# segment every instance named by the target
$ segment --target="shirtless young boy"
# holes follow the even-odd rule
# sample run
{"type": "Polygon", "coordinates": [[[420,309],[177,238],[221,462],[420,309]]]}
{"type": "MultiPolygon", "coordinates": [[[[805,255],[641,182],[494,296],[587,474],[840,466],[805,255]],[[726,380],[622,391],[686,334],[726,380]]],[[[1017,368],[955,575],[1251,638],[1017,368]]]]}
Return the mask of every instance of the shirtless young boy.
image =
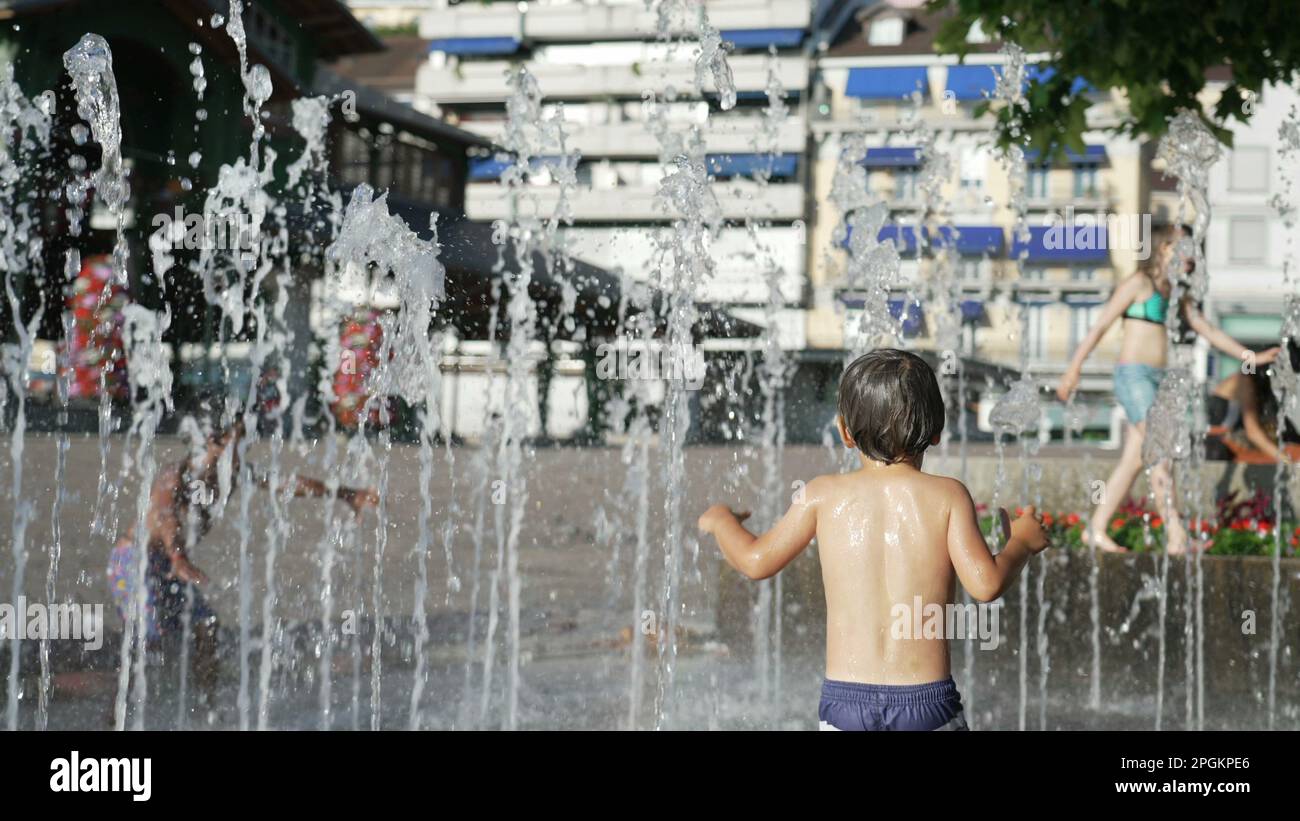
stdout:
{"type": "MultiPolygon", "coordinates": [[[[193,661],[201,696],[210,696],[216,680],[218,619],[197,588],[207,583],[207,576],[191,562],[188,550],[210,530],[223,458],[228,449],[230,488],[236,487],[240,475],[239,442],[245,432],[241,417],[231,427],[210,434],[200,452],[162,469],[151,486],[145,525],[148,533],[145,584],[145,640],[152,645],[181,636],[184,615],[188,606],[195,645],[193,661]]],[[[131,616],[139,561],[134,524],[112,550],[107,571],[113,600],[123,620],[131,616]]],[[[378,496],[371,490],[340,487],[333,496],[348,505],[356,515],[377,504],[378,496]]],[[[291,476],[292,496],[326,498],[331,495],[325,482],[301,476],[291,476]]],[[[264,476],[255,480],[263,489],[269,486],[264,476]]]]}
{"type": "Polygon", "coordinates": [[[995,600],[1009,588],[1030,556],[1049,546],[1039,516],[1032,507],[1008,526],[1005,509],[1000,511],[1007,540],[1001,552],[993,556],[980,530],[974,503],[964,484],[920,471],[925,449],[937,443],[944,424],[944,407],[935,374],[921,358],[903,351],[879,348],[857,359],[846,369],[839,386],[837,426],[845,446],[859,450],[862,467],[852,473],[816,477],[769,532],[757,537],[740,524],[749,514],[737,514],[724,505],[713,505],[698,520],[701,531],[714,534],[728,563],[755,581],[774,576],[817,537],[826,599],[827,623],[827,662],[819,712],[821,729],[858,730],[912,730],[967,729],[959,694],[951,678],[948,638],[893,638],[894,607],[913,608],[916,596],[924,605],[954,603],[957,580],[980,603],[995,600]]]}

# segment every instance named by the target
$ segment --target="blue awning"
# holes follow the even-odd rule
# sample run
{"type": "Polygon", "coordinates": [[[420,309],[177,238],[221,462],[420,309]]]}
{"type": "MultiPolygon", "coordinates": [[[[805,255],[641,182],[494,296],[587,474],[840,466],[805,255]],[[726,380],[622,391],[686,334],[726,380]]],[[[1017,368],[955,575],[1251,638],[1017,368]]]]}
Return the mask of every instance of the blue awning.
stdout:
{"type": "MultiPolygon", "coordinates": [[[[1055,75],[1056,71],[1054,67],[1049,65],[1037,65],[1028,67],[1025,79],[1042,83],[1048,81],[1055,75]]],[[[1076,77],[1071,85],[1070,92],[1073,96],[1084,91],[1092,91],[1096,90],[1083,78],[1076,77]]]]}
{"type": "Polygon", "coordinates": [[[783,178],[794,177],[797,167],[797,155],[788,153],[774,155],[758,153],[737,153],[735,154],[709,154],[706,158],[706,167],[709,173],[720,177],[751,176],[766,169],[772,177],[783,178]]]}
{"type": "Polygon", "coordinates": [[[926,68],[921,66],[891,67],[850,68],[845,91],[846,96],[868,99],[899,99],[910,97],[912,93],[919,90],[925,95],[928,91],[928,76],[926,68]]]}
{"type": "Polygon", "coordinates": [[[925,315],[921,303],[915,299],[889,299],[888,304],[889,314],[895,319],[902,318],[902,331],[905,336],[913,336],[922,333],[925,326],[925,315]]]}
{"type": "Polygon", "coordinates": [[[983,301],[974,299],[969,299],[960,301],[960,309],[963,322],[974,322],[983,318],[984,314],[984,305],[983,301]]]}
{"type": "Polygon", "coordinates": [[[1072,226],[1063,224],[1059,226],[1029,226],[1030,238],[1029,243],[1013,242],[1012,257],[1017,259],[1023,250],[1028,252],[1027,260],[1031,262],[1050,262],[1071,263],[1076,262],[1109,263],[1109,253],[1105,224],[1093,225],[1079,223],[1072,226]]]}
{"type": "MultiPolygon", "coordinates": [[[[1067,148],[1065,153],[1067,161],[1073,165],[1097,165],[1104,164],[1108,157],[1105,147],[1101,145],[1086,145],[1083,154],[1067,148]]],[[[1041,152],[1036,149],[1027,149],[1025,153],[1026,162],[1033,164],[1040,160],[1041,152]]]]}
{"type": "Polygon", "coordinates": [[[491,157],[469,158],[468,167],[468,181],[487,181],[499,179],[502,174],[511,163],[491,157]]]}
{"type": "Polygon", "coordinates": [[[724,30],[720,32],[721,39],[732,43],[738,48],[765,48],[771,45],[779,47],[791,47],[801,45],[806,31],[799,28],[774,28],[772,29],[724,30]]]}
{"type": "MultiPolygon", "coordinates": [[[[513,162],[509,159],[509,155],[496,155],[497,156],[470,158],[468,164],[468,180],[472,182],[477,181],[489,181],[499,179],[506,169],[512,166],[513,162]],[[501,156],[508,157],[501,160],[501,156]]],[[[529,166],[531,172],[536,172],[550,165],[558,165],[562,163],[564,158],[559,156],[539,156],[530,159],[529,166]]]]}
{"type": "Polygon", "coordinates": [[[453,38],[435,39],[431,41],[429,47],[429,51],[442,51],[449,54],[464,55],[495,55],[512,54],[519,50],[520,40],[512,37],[478,37],[476,38],[453,38]]]}
{"type": "MultiPolygon", "coordinates": [[[[945,88],[958,100],[981,100],[995,93],[997,81],[1001,74],[1001,65],[953,65],[948,68],[948,75],[945,88]]],[[[1031,81],[1045,82],[1055,75],[1055,68],[1047,65],[1028,66],[1025,75],[1025,87],[1031,81]]],[[[1094,90],[1092,86],[1081,78],[1075,78],[1071,85],[1071,94],[1094,90]]]]}
{"type": "MultiPolygon", "coordinates": [[[[1004,234],[1002,228],[995,226],[979,226],[963,225],[954,227],[957,233],[955,245],[958,253],[977,256],[986,254],[993,255],[1000,254],[1004,246],[1004,234]]],[[[945,244],[952,244],[951,229],[944,227],[940,229],[939,234],[945,244]]]]}
{"type": "Polygon", "coordinates": [[[870,168],[891,167],[916,167],[921,165],[920,149],[912,146],[906,147],[891,147],[869,148],[862,165],[870,168]]]}
{"type": "Polygon", "coordinates": [[[893,241],[900,254],[915,253],[917,242],[916,230],[914,226],[902,226],[895,224],[890,224],[882,227],[878,233],[877,242],[893,241]]]}
{"type": "Polygon", "coordinates": [[[997,65],[953,65],[948,67],[945,92],[951,92],[956,100],[981,100],[994,92],[999,74],[997,65]]]}
{"type": "MultiPolygon", "coordinates": [[[[956,245],[958,253],[976,256],[1002,254],[1005,240],[1003,230],[996,226],[954,226],[958,234],[956,245]]],[[[915,254],[917,243],[916,227],[910,225],[888,224],[880,229],[877,238],[878,242],[893,241],[900,255],[915,254]]],[[[939,236],[944,238],[945,243],[951,242],[952,229],[944,227],[939,230],[939,236]]],[[[932,247],[940,243],[926,230],[925,236],[932,247]]],[[[848,247],[851,234],[851,227],[849,225],[843,247],[848,247]]]]}

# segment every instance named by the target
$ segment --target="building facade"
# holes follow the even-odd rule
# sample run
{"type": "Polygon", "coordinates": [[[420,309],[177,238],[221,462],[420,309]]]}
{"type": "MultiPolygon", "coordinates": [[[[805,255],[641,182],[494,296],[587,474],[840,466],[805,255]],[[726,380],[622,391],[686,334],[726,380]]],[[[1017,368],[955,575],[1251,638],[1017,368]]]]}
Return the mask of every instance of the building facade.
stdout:
{"type": "MultiPolygon", "coordinates": [[[[1267,86],[1259,97],[1241,101],[1253,112],[1248,124],[1232,122],[1233,145],[1224,147],[1223,157],[1210,170],[1208,195],[1213,210],[1206,240],[1206,261],[1210,277],[1205,309],[1227,333],[1255,349],[1277,344],[1281,333],[1285,269],[1297,251],[1294,222],[1289,226],[1278,208],[1296,208],[1299,193],[1294,186],[1300,163],[1297,153],[1284,154],[1283,126],[1289,122],[1294,126],[1300,95],[1293,86],[1267,86]]],[[[1208,378],[1220,378],[1238,365],[1235,361],[1215,354],[1210,363],[1208,378]]],[[[1157,206],[1170,213],[1177,213],[1177,195],[1167,191],[1158,199],[1157,206]]],[[[1290,286],[1293,294],[1297,280],[1293,261],[1290,286]]],[[[1215,84],[1214,93],[1221,91],[1223,84],[1215,84]]]]}
{"type": "MultiPolygon", "coordinates": [[[[934,41],[944,17],[915,2],[771,2],[767,0],[704,0],[709,21],[730,44],[738,102],[724,112],[715,97],[695,93],[690,49],[664,42],[653,12],[642,0],[534,3],[436,1],[421,18],[419,37],[428,44],[409,95],[412,106],[500,144],[504,128],[508,68],[521,63],[536,77],[550,114],[562,104],[570,145],[581,154],[568,246],[576,256],[636,280],[654,270],[655,233],[669,218],[654,200],[665,167],[643,95],[674,89],[675,99],[655,112],[673,132],[704,124],[709,166],[726,223],[712,247],[717,271],[701,296],[756,324],[767,324],[767,285],[756,264],[755,247],[767,248],[782,272],[777,338],[804,375],[820,373],[832,384],[863,303],[849,276],[841,213],[830,198],[848,141],[865,140],[868,187],[889,212],[878,239],[894,241],[903,261],[889,304],[909,347],[938,353],[940,320],[919,296],[934,263],[918,221],[925,218],[951,226],[960,299],[958,356],[1055,383],[1116,285],[1150,255],[1149,230],[1176,216],[1173,185],[1153,163],[1156,144],[1115,134],[1124,106],[1122,93],[1079,85],[1073,92],[1091,98],[1083,150],[1050,159],[1028,150],[1022,202],[1015,208],[1006,160],[993,144],[993,117],[978,110],[994,94],[1003,66],[999,46],[976,29],[967,34],[972,52],[962,61],[935,52],[934,41]],[[786,96],[788,113],[774,136],[764,132],[762,113],[772,77],[786,96]],[[924,186],[918,131],[949,166],[941,186],[924,186]],[[1097,225],[1091,243],[1061,245],[1053,226],[1097,225]],[[749,173],[766,151],[776,155],[769,184],[758,187],[749,173]]],[[[1255,119],[1212,173],[1211,200],[1217,207],[1206,246],[1212,281],[1205,313],[1244,341],[1261,345],[1279,326],[1275,295],[1285,254],[1283,228],[1268,204],[1277,186],[1277,127],[1294,92],[1278,88],[1263,95],[1255,119]]],[[[1085,367],[1079,393],[1089,429],[1116,432],[1111,375],[1122,331],[1116,322],[1085,367]]],[[[509,217],[497,178],[503,163],[487,154],[471,164],[465,207],[471,219],[488,222],[509,217]]],[[[1059,434],[1064,422],[1059,404],[1045,402],[1048,426],[1059,434]]],[[[1051,72],[1049,55],[1026,55],[1030,74],[1051,72]]],[[[985,393],[986,410],[1000,385],[985,393]]]]}
{"type": "MultiPolygon", "coordinates": [[[[712,245],[717,270],[700,299],[727,306],[738,317],[757,320],[769,295],[761,277],[754,277],[753,243],[745,221],[761,222],[757,236],[784,272],[780,293],[789,306],[781,324],[782,346],[796,351],[805,347],[800,305],[805,295],[806,94],[809,71],[804,49],[810,7],[806,0],[728,0],[706,4],[710,21],[734,47],[729,60],[735,78],[737,105],[721,112],[717,99],[695,93],[693,62],[687,49],[659,41],[654,12],[637,2],[547,4],[487,3],[449,5],[425,15],[421,33],[430,40],[429,57],[417,75],[414,105],[499,144],[506,124],[507,68],[521,62],[535,76],[551,113],[563,104],[569,146],[580,154],[577,190],[572,201],[574,224],[566,236],[574,256],[634,278],[648,276],[657,249],[652,228],[668,226],[670,215],[655,203],[664,166],[660,161],[661,147],[646,120],[645,92],[676,88],[676,99],[659,109],[672,131],[710,123],[704,136],[708,164],[726,225],[712,245]],[[788,114],[765,145],[776,153],[768,184],[760,189],[751,178],[754,167],[768,165],[760,149],[770,67],[787,98],[788,114]]],[[[465,205],[469,218],[489,222],[509,216],[497,181],[502,164],[485,155],[472,169],[465,205]]]]}
{"type": "MultiPolygon", "coordinates": [[[[961,299],[961,356],[1023,369],[1050,385],[1060,374],[1078,343],[1096,321],[1100,308],[1119,279],[1133,273],[1144,253],[1137,235],[1145,209],[1143,146],[1104,131],[1116,121],[1118,102],[1111,93],[1079,88],[1092,98],[1085,149],[1051,163],[1028,150],[1023,206],[1029,237],[1018,237],[1007,165],[992,142],[993,116],[976,112],[994,94],[1003,61],[996,44],[975,30],[967,35],[972,50],[963,63],[934,51],[934,41],[944,17],[920,9],[878,4],[851,16],[838,31],[822,33],[813,87],[814,196],[819,206],[811,243],[827,252],[813,256],[808,327],[809,344],[834,348],[844,345],[843,327],[854,320],[855,300],[845,280],[846,252],[833,238],[842,216],[828,200],[847,135],[865,134],[870,189],[889,207],[889,222],[880,234],[895,241],[903,258],[901,281],[891,305],[915,347],[933,347],[935,322],[911,299],[930,259],[916,251],[916,223],[924,213],[955,226],[961,299]],[[918,127],[933,136],[933,151],[946,157],[950,173],[928,202],[917,186],[923,160],[915,140],[918,127]],[[1092,223],[1110,229],[1103,247],[1061,247],[1050,232],[1057,219],[1062,225],[1092,223]]],[[[1109,392],[1111,367],[1118,344],[1118,327],[1112,329],[1087,367],[1080,387],[1086,395],[1109,392]]],[[[1030,72],[1048,71],[1045,55],[1026,55],[1030,72]]],[[[1088,424],[1099,427],[1107,425],[1108,407],[1097,407],[1088,424]]]]}
{"type": "Polygon", "coordinates": [[[387,31],[415,29],[422,14],[429,10],[431,0],[347,0],[347,4],[357,19],[370,28],[381,31],[387,31]]]}

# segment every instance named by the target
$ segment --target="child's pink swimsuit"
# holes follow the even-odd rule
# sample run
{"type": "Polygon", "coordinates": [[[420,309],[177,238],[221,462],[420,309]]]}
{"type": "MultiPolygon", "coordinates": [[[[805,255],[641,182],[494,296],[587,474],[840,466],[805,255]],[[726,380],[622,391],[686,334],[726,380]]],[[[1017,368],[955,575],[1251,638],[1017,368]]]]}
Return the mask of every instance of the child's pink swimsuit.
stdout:
{"type": "MultiPolygon", "coordinates": [[[[215,614],[195,587],[182,582],[171,575],[170,561],[160,551],[150,551],[145,576],[145,616],[148,641],[154,642],[180,631],[186,604],[186,587],[191,588],[192,598],[191,625],[212,618],[215,614]]],[[[123,537],[111,552],[107,572],[112,598],[120,615],[125,621],[132,612],[132,600],[139,567],[139,553],[134,539],[123,537]]]]}

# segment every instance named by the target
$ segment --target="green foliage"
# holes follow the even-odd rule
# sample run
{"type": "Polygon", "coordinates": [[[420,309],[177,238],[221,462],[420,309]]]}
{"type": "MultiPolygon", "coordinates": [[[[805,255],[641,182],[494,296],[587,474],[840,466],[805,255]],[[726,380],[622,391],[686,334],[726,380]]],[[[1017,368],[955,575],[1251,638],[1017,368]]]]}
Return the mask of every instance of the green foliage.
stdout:
{"type": "Polygon", "coordinates": [[[1080,77],[1097,90],[1120,89],[1127,97],[1127,118],[1115,129],[1121,133],[1157,138],[1165,132],[1169,119],[1182,109],[1197,111],[1222,142],[1230,144],[1232,135],[1223,127],[1231,118],[1246,123],[1254,109],[1250,103],[1267,83],[1289,82],[1300,67],[1300,27],[1295,23],[1297,7],[1286,0],[1070,0],[928,0],[931,11],[952,10],[953,16],[942,26],[935,45],[939,51],[964,56],[970,49],[966,34],[977,20],[986,34],[1018,43],[1028,53],[1052,53],[1055,74],[1044,82],[1032,81],[1027,92],[1029,107],[1020,119],[1020,135],[1013,135],[1011,111],[997,112],[1001,146],[1029,143],[1047,155],[1059,155],[1065,145],[1081,151],[1085,112],[1091,104],[1084,94],[1070,95],[1070,88],[1080,77]],[[1204,111],[1197,97],[1206,85],[1206,70],[1226,65],[1232,68],[1232,79],[1212,112],[1204,111]]]}

